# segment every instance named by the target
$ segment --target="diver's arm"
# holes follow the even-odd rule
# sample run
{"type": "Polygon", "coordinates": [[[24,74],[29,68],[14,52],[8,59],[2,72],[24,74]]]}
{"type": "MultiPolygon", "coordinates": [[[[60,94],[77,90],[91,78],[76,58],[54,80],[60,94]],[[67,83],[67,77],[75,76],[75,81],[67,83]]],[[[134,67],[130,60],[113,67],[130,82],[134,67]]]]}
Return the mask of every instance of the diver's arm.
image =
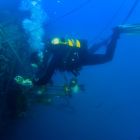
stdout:
{"type": "Polygon", "coordinates": [[[90,51],[89,50],[87,54],[86,57],[84,57],[83,61],[83,65],[90,65],[101,64],[111,61],[113,58],[117,44],[117,41],[119,37],[120,33],[117,27],[115,30],[114,28],[114,31],[111,37],[110,41],[106,47],[106,51],[105,54],[97,54],[93,53],[90,51]]]}
{"type": "Polygon", "coordinates": [[[109,40],[109,38],[108,38],[104,40],[103,40],[100,42],[93,45],[89,48],[89,51],[93,53],[97,51],[102,47],[107,45],[109,40]]]}
{"type": "Polygon", "coordinates": [[[54,56],[54,54],[49,54],[49,58],[44,56],[44,61],[42,65],[39,69],[36,75],[36,77],[33,81],[33,84],[37,86],[45,85],[49,83],[56,69],[57,63],[58,63],[57,59],[58,61],[57,57],[54,56]]]}

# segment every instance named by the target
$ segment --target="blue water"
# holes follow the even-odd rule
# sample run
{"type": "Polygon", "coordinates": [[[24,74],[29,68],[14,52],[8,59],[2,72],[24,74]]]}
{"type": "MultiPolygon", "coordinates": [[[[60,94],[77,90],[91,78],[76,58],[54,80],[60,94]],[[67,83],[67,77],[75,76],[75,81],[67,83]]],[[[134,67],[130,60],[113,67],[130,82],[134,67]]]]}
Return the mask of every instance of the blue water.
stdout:
{"type": "MultiPolygon", "coordinates": [[[[79,79],[81,83],[85,84],[86,91],[83,93],[75,95],[71,100],[71,104],[70,108],[52,106],[54,107],[40,105],[32,108],[24,119],[19,120],[8,129],[5,139],[12,140],[139,140],[140,138],[140,62],[139,64],[140,56],[140,35],[128,35],[124,34],[120,36],[114,58],[110,63],[94,66],[84,67],[81,72],[79,79]]],[[[85,6],[70,14],[61,18],[66,13],[77,7],[86,0],[59,0],[61,1],[53,0],[43,0],[43,8],[44,8],[49,17],[49,24],[47,24],[45,29],[49,38],[55,36],[66,37],[83,38],[88,40],[89,46],[95,42],[105,38],[111,33],[113,27],[120,24],[126,16],[134,1],[130,0],[127,0],[113,19],[116,12],[122,3],[122,0],[114,1],[110,0],[106,1],[100,0],[96,1],[92,0],[85,6]],[[101,34],[98,34],[102,31],[105,31],[101,34]]],[[[140,14],[140,3],[126,23],[140,23],[139,12],[140,14]]],[[[6,2],[1,2],[0,7],[4,9],[14,6],[16,7],[14,2],[12,4],[10,0],[6,2]]],[[[18,5],[17,1],[16,5],[18,5]]]]}

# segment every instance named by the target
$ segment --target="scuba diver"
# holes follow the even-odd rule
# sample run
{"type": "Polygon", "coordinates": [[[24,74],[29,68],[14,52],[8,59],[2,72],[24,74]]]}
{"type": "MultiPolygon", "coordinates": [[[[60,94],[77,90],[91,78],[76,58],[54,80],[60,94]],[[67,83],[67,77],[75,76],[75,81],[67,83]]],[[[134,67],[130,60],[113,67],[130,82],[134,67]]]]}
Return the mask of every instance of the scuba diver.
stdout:
{"type": "Polygon", "coordinates": [[[46,48],[43,53],[43,60],[39,59],[41,60],[36,61],[38,65],[39,69],[35,79],[33,80],[33,84],[36,85],[46,85],[51,79],[55,71],[58,70],[63,72],[65,71],[70,72],[75,76],[77,77],[79,75],[80,69],[84,66],[102,64],[109,62],[112,60],[114,55],[117,44],[117,42],[119,38],[121,33],[139,33],[140,31],[140,25],[120,25],[113,29],[113,33],[110,38],[107,39],[99,43],[94,45],[90,48],[88,48],[86,40],[82,40],[64,39],[55,38],[51,40],[46,43],[46,48]],[[98,54],[96,53],[98,49],[102,47],[103,46],[105,46],[106,52],[103,54],[98,54]]]}
{"type": "Polygon", "coordinates": [[[31,77],[33,78],[23,78],[23,77],[19,75],[14,78],[15,82],[19,85],[21,85],[24,89],[28,91],[27,95],[33,103],[42,103],[48,105],[52,104],[54,103],[56,98],[60,99],[63,98],[72,97],[73,95],[85,90],[83,85],[78,82],[77,78],[79,74],[82,67],[85,66],[93,65],[102,64],[109,62],[113,59],[118,40],[120,36],[122,33],[135,34],[139,34],[140,32],[140,24],[135,24],[133,25],[121,25],[114,28],[111,37],[108,38],[104,40],[99,43],[93,45],[92,47],[88,48],[87,41],[85,40],[63,39],[55,38],[49,40],[48,39],[46,43],[46,47],[42,53],[33,53],[31,57],[31,66],[37,71],[34,76],[31,77]],[[64,84],[58,85],[54,85],[51,80],[52,80],[52,76],[54,75],[57,70],[61,72],[62,72],[64,80],[65,80],[64,84]],[[69,81],[64,72],[72,73],[74,76],[69,81]],[[106,52],[103,54],[96,52],[102,47],[106,48],[106,52]]]}
{"type": "Polygon", "coordinates": [[[34,66],[38,67],[38,71],[36,75],[32,80],[28,79],[24,80],[24,79],[20,80],[20,77],[16,77],[15,80],[19,83],[23,85],[38,86],[46,85],[50,82],[52,77],[56,70],[58,70],[62,72],[71,72],[76,78],[79,74],[80,70],[83,66],[102,64],[109,62],[113,59],[118,40],[120,36],[121,33],[140,33],[140,25],[138,24],[134,24],[132,25],[121,25],[114,28],[111,37],[97,44],[94,44],[92,47],[88,48],[87,41],[85,40],[63,39],[55,38],[46,42],[46,47],[41,55],[38,55],[38,53],[34,53],[32,56],[32,66],[34,66]],[[101,48],[103,46],[105,46],[106,52],[103,54],[99,54],[98,55],[97,50],[101,48]]]}

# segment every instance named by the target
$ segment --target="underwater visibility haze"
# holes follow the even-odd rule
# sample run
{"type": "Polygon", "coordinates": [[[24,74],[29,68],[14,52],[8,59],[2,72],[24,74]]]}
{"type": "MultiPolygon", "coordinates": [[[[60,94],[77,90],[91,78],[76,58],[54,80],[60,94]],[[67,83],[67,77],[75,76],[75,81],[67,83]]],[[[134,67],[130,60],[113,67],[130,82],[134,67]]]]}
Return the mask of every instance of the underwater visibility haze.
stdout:
{"type": "Polygon", "coordinates": [[[8,0],[4,1],[0,0],[0,140],[140,140],[140,15],[140,0],[119,0],[115,1],[93,0],[8,0]]]}

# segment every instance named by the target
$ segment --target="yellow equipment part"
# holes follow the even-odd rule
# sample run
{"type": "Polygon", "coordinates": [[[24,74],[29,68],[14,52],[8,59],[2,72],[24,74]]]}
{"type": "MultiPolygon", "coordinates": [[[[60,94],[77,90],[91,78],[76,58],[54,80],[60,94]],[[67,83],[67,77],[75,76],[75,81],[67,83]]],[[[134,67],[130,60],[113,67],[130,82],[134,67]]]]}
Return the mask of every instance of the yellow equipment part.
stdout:
{"type": "Polygon", "coordinates": [[[51,43],[54,45],[69,45],[67,46],[72,47],[81,48],[81,44],[79,40],[69,39],[68,39],[65,41],[61,41],[61,39],[57,38],[53,38],[55,39],[52,39],[51,43]]]}

